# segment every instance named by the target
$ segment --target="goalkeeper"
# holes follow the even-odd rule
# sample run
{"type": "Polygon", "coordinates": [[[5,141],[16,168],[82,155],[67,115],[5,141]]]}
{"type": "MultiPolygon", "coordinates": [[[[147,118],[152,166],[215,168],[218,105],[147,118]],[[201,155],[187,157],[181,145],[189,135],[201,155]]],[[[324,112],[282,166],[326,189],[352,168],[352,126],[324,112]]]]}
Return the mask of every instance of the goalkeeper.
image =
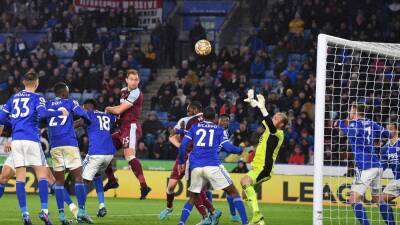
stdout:
{"type": "Polygon", "coordinates": [[[251,88],[247,94],[248,98],[243,101],[250,103],[253,108],[258,107],[264,117],[262,123],[265,128],[265,130],[261,137],[257,146],[254,158],[251,164],[253,169],[247,173],[241,180],[241,184],[243,188],[247,202],[252,209],[252,218],[251,223],[261,225],[265,224],[263,215],[260,212],[257,200],[256,189],[264,182],[270,179],[274,164],[284,139],[284,134],[283,130],[288,122],[287,116],[283,113],[276,113],[271,119],[271,116],[266,109],[264,96],[260,94],[257,95],[257,101],[254,97],[254,92],[251,88]]]}

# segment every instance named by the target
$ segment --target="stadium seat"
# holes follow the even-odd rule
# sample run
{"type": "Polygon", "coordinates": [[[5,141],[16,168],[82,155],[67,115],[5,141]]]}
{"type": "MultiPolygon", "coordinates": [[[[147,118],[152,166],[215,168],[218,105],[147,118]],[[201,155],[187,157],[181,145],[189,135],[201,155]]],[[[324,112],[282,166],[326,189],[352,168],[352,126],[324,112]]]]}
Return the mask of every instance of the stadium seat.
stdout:
{"type": "Polygon", "coordinates": [[[79,102],[81,102],[82,94],[80,93],[72,93],[71,92],[70,97],[79,102]]]}
{"type": "Polygon", "coordinates": [[[45,98],[48,100],[55,98],[55,96],[54,92],[48,92],[45,94],[45,98]]]}

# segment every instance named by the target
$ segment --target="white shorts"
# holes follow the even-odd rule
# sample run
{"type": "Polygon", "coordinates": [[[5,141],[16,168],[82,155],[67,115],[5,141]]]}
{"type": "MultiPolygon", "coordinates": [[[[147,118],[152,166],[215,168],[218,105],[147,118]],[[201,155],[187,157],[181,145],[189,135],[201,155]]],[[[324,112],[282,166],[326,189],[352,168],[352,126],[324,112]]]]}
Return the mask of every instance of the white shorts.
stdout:
{"type": "Polygon", "coordinates": [[[74,170],[80,167],[82,167],[82,162],[79,149],[77,147],[71,146],[59,146],[61,147],[52,148],[50,151],[53,161],[53,167],[54,171],[63,171],[66,169],[74,170]]]}
{"type": "Polygon", "coordinates": [[[99,173],[103,173],[106,169],[112,160],[114,156],[112,155],[87,155],[83,163],[83,171],[82,175],[83,179],[90,181],[92,181],[96,174],[99,173]]]}
{"type": "Polygon", "coordinates": [[[40,143],[32,141],[26,140],[13,140],[11,144],[11,149],[12,149],[11,153],[14,163],[15,168],[21,167],[36,166],[46,166],[47,164],[46,159],[42,150],[41,145],[40,143]]]}
{"type": "Polygon", "coordinates": [[[193,193],[200,193],[202,189],[207,183],[211,184],[212,189],[215,190],[220,190],[225,188],[233,184],[233,183],[228,173],[224,167],[222,166],[208,166],[204,167],[200,167],[196,168],[191,171],[190,183],[190,187],[187,189],[193,193]]]}
{"type": "Polygon", "coordinates": [[[356,168],[356,175],[354,179],[351,187],[351,191],[355,192],[361,195],[364,195],[366,191],[370,186],[371,190],[371,194],[374,195],[378,195],[380,194],[381,184],[380,180],[382,175],[382,168],[371,168],[369,169],[360,171],[356,168]]]}
{"type": "Polygon", "coordinates": [[[383,193],[384,193],[395,196],[396,197],[400,196],[400,180],[396,180],[394,179],[384,188],[383,193]]]}

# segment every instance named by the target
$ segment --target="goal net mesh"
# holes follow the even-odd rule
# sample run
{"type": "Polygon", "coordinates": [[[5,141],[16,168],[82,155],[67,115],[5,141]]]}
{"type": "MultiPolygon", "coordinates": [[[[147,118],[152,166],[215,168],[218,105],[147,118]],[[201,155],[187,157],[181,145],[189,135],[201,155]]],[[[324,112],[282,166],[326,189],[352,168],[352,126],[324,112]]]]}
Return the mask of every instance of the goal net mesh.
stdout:
{"type": "MultiPolygon", "coordinates": [[[[360,175],[357,168],[353,146],[349,140],[351,138],[335,127],[335,121],[340,120],[346,121],[349,117],[352,104],[363,105],[364,117],[384,127],[389,123],[398,123],[400,93],[399,89],[400,79],[400,45],[392,44],[345,41],[332,41],[328,39],[327,43],[325,105],[324,138],[324,166],[331,169],[324,171],[323,186],[323,224],[360,224],[355,215],[352,205],[350,204],[351,188],[354,178],[360,175]]],[[[362,200],[370,224],[386,224],[380,213],[378,205],[372,202],[370,186],[362,200]]],[[[380,160],[382,146],[388,143],[388,139],[376,134],[372,140],[376,157],[380,160]]],[[[392,181],[393,176],[391,171],[386,171],[381,178],[377,179],[379,187],[379,195],[383,192],[386,185],[392,181]]],[[[395,220],[400,221],[399,210],[395,199],[392,203],[395,220]]],[[[363,134],[366,139],[371,138],[366,130],[363,134]]],[[[373,156],[363,158],[367,160],[373,156]]]]}

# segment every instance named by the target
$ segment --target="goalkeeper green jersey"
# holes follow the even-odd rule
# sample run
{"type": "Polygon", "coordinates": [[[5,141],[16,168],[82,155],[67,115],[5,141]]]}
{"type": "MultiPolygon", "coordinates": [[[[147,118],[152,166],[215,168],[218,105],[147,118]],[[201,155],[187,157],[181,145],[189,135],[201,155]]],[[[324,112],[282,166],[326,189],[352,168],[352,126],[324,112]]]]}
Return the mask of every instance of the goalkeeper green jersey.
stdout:
{"type": "Polygon", "coordinates": [[[254,158],[251,164],[253,168],[248,175],[254,179],[252,180],[258,183],[267,180],[270,178],[274,165],[276,159],[278,155],[279,151],[284,139],[284,133],[282,130],[278,129],[274,126],[273,122],[270,116],[264,118],[263,123],[265,130],[261,137],[257,146],[254,158]]]}

